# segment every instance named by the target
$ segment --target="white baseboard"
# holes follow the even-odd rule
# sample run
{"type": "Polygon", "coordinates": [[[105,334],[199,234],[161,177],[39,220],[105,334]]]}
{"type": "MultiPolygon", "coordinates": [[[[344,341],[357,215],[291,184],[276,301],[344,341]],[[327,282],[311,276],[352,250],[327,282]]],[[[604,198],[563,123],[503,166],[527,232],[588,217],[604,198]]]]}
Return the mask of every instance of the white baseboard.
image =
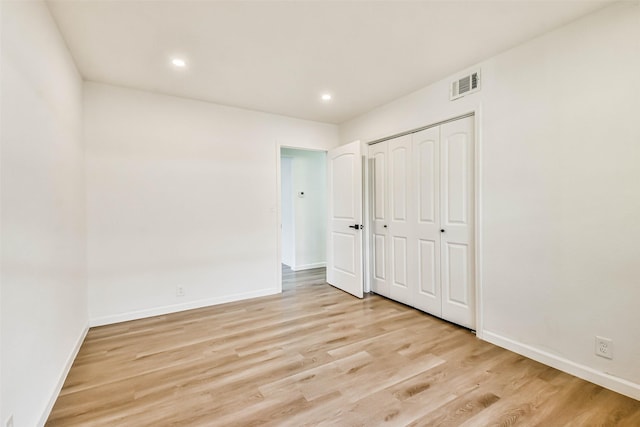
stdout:
{"type": "Polygon", "coordinates": [[[307,264],[293,266],[290,268],[294,271],[299,271],[312,269],[326,267],[326,262],[320,262],[318,263],[307,264]]]}
{"type": "Polygon", "coordinates": [[[91,327],[100,326],[134,320],[177,312],[205,307],[247,299],[271,295],[280,293],[279,288],[269,288],[256,291],[236,294],[220,297],[192,301],[184,303],[158,307],[147,309],[93,318],[89,322],[91,327]]]}
{"type": "Polygon", "coordinates": [[[86,324],[74,347],[68,356],[65,365],[53,392],[38,425],[39,426],[44,426],[50,414],[63,386],[69,372],[85,339],[89,329],[89,324],[86,324]]]}
{"type": "Polygon", "coordinates": [[[640,385],[632,382],[597,370],[536,348],[519,342],[492,332],[484,330],[482,334],[482,339],[496,345],[560,370],[585,380],[630,397],[640,401],[640,385]]]}

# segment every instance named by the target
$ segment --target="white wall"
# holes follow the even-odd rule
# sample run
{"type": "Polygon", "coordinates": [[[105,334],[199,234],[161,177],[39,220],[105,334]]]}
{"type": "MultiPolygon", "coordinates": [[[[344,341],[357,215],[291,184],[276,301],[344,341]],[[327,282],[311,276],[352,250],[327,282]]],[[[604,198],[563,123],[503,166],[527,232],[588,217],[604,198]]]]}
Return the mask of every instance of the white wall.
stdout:
{"type": "Polygon", "coordinates": [[[2,22],[1,95],[1,236],[2,288],[0,341],[2,371],[0,424],[4,426],[9,416],[13,415],[15,427],[31,427],[43,422],[55,398],[86,329],[88,320],[85,268],[85,225],[82,133],[82,81],[44,2],[3,2],[2,22]]]}
{"type": "Polygon", "coordinates": [[[483,326],[482,337],[640,399],[640,311],[637,306],[640,299],[640,189],[640,7],[638,2],[616,4],[481,63],[483,88],[480,92],[452,102],[448,101],[448,85],[455,75],[341,125],[341,141],[370,140],[428,124],[479,108],[481,171],[481,263],[483,326]],[[614,361],[594,356],[594,335],[614,339],[614,361]]]}
{"type": "Polygon", "coordinates": [[[294,252],[292,268],[294,271],[322,267],[326,265],[326,224],[327,198],[326,189],[327,185],[326,168],[326,152],[283,148],[282,155],[292,159],[293,164],[292,179],[292,186],[294,210],[293,232],[294,240],[294,252]],[[299,192],[304,192],[304,197],[299,197],[299,192]]]}
{"type": "Polygon", "coordinates": [[[337,145],[337,126],[317,123],[87,82],[84,87],[88,236],[89,309],[93,325],[278,292],[277,276],[279,267],[277,201],[277,144],[324,149],[337,145]],[[186,296],[176,297],[177,285],[184,286],[186,296]]]}

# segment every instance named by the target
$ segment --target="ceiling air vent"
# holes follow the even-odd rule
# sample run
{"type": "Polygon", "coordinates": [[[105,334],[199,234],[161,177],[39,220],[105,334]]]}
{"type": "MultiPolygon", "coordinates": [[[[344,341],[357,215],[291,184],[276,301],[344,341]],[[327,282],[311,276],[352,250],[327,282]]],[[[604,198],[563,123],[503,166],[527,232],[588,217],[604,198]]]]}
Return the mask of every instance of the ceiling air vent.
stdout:
{"type": "Polygon", "coordinates": [[[480,89],[480,69],[472,73],[452,82],[451,85],[450,96],[450,100],[456,99],[468,94],[476,92],[480,89]]]}

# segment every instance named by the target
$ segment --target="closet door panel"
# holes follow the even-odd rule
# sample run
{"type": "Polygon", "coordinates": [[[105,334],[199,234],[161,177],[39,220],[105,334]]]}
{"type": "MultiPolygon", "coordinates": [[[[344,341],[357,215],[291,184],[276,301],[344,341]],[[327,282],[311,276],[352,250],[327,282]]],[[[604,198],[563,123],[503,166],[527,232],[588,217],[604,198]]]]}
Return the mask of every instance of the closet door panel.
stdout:
{"type": "Polygon", "coordinates": [[[419,239],[418,243],[419,277],[417,292],[420,297],[424,297],[435,300],[435,307],[431,309],[421,307],[419,303],[415,306],[433,314],[440,315],[439,310],[440,306],[439,301],[440,290],[439,277],[439,263],[437,262],[438,244],[432,240],[419,239]]]}
{"type": "Polygon", "coordinates": [[[456,304],[463,309],[469,306],[469,282],[468,267],[470,262],[469,257],[469,246],[465,244],[461,244],[445,242],[444,263],[448,268],[445,274],[447,285],[447,295],[449,304],[456,304]]]}
{"type": "Polygon", "coordinates": [[[413,167],[416,173],[418,193],[418,222],[424,224],[435,225],[438,220],[437,212],[439,193],[439,166],[438,162],[439,154],[439,133],[437,128],[433,128],[421,132],[414,135],[414,149],[416,162],[413,167]]]}
{"type": "Polygon", "coordinates": [[[390,287],[390,298],[411,305],[411,292],[410,284],[414,282],[412,269],[415,265],[415,254],[411,247],[412,229],[412,202],[411,195],[413,190],[411,180],[411,135],[406,135],[388,141],[389,164],[388,175],[388,181],[390,208],[389,236],[391,240],[390,257],[391,278],[390,287]]]}
{"type": "Polygon", "coordinates": [[[441,175],[441,230],[441,248],[442,258],[441,263],[442,285],[442,317],[451,321],[470,328],[475,328],[475,303],[474,240],[473,208],[474,198],[474,163],[474,146],[473,117],[441,124],[441,153],[440,157],[441,175]]]}
{"type": "Polygon", "coordinates": [[[388,160],[388,145],[386,141],[369,147],[370,192],[371,196],[370,205],[371,225],[372,229],[371,236],[371,287],[373,292],[389,297],[389,260],[390,242],[388,234],[389,207],[387,178],[388,160]]]}
{"type": "MultiPolygon", "coordinates": [[[[386,264],[386,236],[382,235],[374,234],[373,249],[374,247],[373,256],[374,261],[373,268],[373,278],[382,282],[383,286],[386,285],[386,281],[387,277],[386,272],[387,271],[386,264]]],[[[379,285],[374,288],[374,292],[379,293],[380,287],[379,285]]]]}
{"type": "Polygon", "coordinates": [[[408,288],[409,284],[407,279],[408,275],[407,254],[407,238],[400,236],[394,236],[392,245],[393,259],[393,270],[392,285],[396,287],[408,288]]]}
{"type": "Polygon", "coordinates": [[[440,274],[440,255],[441,249],[439,225],[440,219],[440,164],[439,160],[440,152],[440,134],[439,127],[434,127],[412,134],[413,161],[412,168],[416,202],[416,218],[413,244],[415,245],[417,253],[417,282],[414,287],[413,298],[415,307],[440,317],[442,312],[440,274]]]}

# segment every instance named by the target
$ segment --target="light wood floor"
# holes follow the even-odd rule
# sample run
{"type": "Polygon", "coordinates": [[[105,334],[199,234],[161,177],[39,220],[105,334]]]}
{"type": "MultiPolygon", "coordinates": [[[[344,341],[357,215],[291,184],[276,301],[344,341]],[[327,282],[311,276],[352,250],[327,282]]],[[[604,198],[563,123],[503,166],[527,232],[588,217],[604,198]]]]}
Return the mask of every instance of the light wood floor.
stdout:
{"type": "Polygon", "coordinates": [[[317,268],[308,270],[294,271],[288,266],[282,263],[282,287],[283,291],[288,291],[300,286],[322,284],[326,284],[326,268],[317,268]]]}
{"type": "Polygon", "coordinates": [[[466,330],[378,296],[356,299],[327,285],[298,285],[279,295],[91,329],[72,368],[47,425],[136,426],[240,426],[262,425],[293,426],[311,425],[342,426],[410,425],[473,426],[533,426],[640,426],[640,402],[615,393],[481,341],[466,330]]]}

